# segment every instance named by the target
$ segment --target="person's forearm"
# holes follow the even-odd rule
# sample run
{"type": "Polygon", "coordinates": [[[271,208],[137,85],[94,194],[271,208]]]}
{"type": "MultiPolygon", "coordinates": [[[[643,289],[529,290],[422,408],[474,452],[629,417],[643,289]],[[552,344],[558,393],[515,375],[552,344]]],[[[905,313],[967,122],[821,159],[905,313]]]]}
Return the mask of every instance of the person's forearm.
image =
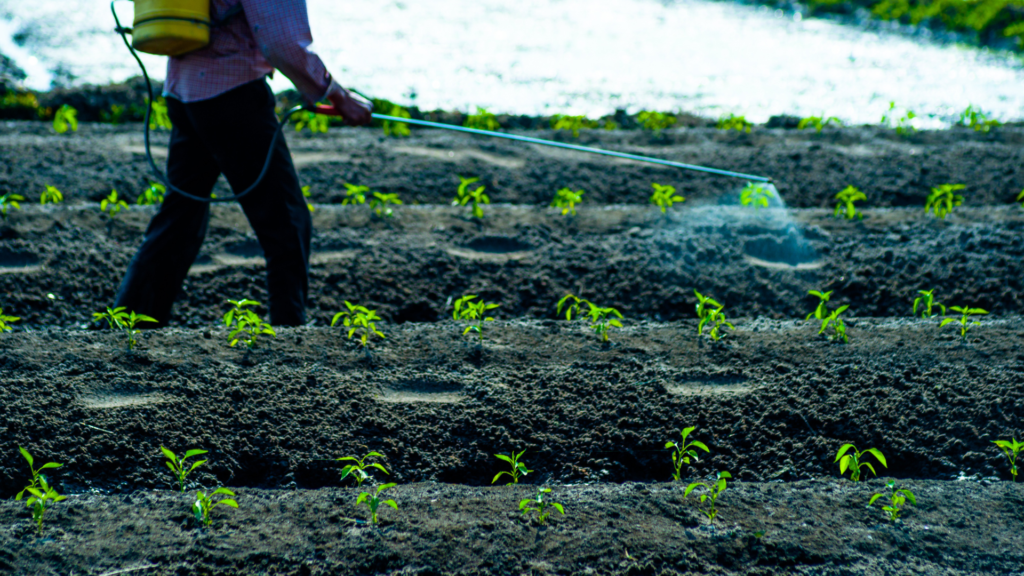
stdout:
{"type": "Polygon", "coordinates": [[[309,102],[313,103],[323,98],[331,85],[331,76],[319,56],[308,49],[312,42],[305,0],[241,0],[246,18],[261,51],[269,63],[288,77],[309,102]]]}

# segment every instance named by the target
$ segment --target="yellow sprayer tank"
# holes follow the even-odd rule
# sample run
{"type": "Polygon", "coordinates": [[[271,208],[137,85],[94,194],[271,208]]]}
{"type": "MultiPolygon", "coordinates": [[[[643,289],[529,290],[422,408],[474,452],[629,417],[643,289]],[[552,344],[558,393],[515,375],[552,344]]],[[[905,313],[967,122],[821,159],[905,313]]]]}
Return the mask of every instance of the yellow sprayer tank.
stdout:
{"type": "Polygon", "coordinates": [[[170,56],[177,56],[206,46],[210,39],[210,0],[134,0],[135,5],[132,38],[132,44],[135,49],[146,53],[170,56]]]}

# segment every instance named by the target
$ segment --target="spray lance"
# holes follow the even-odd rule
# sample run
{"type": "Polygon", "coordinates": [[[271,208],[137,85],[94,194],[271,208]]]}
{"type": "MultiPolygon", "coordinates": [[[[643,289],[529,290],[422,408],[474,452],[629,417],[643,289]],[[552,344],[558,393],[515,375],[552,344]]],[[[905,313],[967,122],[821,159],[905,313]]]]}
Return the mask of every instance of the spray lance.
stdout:
{"type": "MultiPolygon", "coordinates": [[[[150,120],[154,95],[151,81],[145,66],[136,51],[165,56],[176,56],[204,47],[209,43],[211,29],[220,26],[242,11],[240,3],[217,20],[211,18],[209,0],[134,0],[134,19],[132,28],[123,27],[114,7],[117,0],[110,2],[116,30],[141,69],[147,89],[148,103],[144,120],[144,137],[147,162],[158,180],[170,190],[190,199],[208,203],[235,201],[246,196],[261,183],[269,167],[275,146],[292,115],[303,111],[332,116],[340,115],[333,107],[319,105],[294,107],[284,112],[272,140],[260,174],[246,190],[232,196],[216,198],[205,198],[191,194],[171,184],[166,176],[155,164],[150,149],[150,120]],[[130,33],[133,41],[127,40],[130,33]]],[[[376,119],[516,141],[601,155],[722,176],[770,184],[771,178],[644,156],[518,135],[374,113],[372,117],[376,119]]],[[[364,98],[369,98],[355,90],[350,90],[364,98]]]]}

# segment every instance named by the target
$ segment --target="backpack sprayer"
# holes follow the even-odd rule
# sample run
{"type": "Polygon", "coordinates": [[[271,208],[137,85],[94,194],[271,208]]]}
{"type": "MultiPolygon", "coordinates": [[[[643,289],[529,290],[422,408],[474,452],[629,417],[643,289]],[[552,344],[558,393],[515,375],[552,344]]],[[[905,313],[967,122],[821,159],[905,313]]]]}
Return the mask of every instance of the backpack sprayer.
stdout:
{"type": "MultiPolygon", "coordinates": [[[[332,106],[296,106],[285,112],[273,137],[262,169],[256,180],[245,190],[233,196],[213,199],[193,195],[174,186],[154,162],[150,149],[150,122],[153,98],[152,84],[146,69],[137,52],[168,56],[178,56],[204,47],[209,44],[211,31],[242,12],[241,3],[234,6],[219,19],[211,19],[210,0],[134,0],[134,19],[131,29],[122,26],[113,5],[119,0],[112,0],[111,7],[117,31],[140,67],[145,81],[149,100],[144,120],[145,147],[148,164],[155,175],[168,189],[193,200],[209,203],[238,200],[247,195],[260,184],[269,167],[275,146],[291,116],[300,111],[306,111],[333,116],[340,116],[332,106]],[[132,42],[127,39],[128,33],[132,35],[132,42]]],[[[661,159],[530,137],[374,113],[373,119],[390,121],[492,137],[590,153],[770,184],[772,180],[766,177],[671,161],[661,159]]],[[[352,91],[366,98],[358,91],[352,91]]]]}

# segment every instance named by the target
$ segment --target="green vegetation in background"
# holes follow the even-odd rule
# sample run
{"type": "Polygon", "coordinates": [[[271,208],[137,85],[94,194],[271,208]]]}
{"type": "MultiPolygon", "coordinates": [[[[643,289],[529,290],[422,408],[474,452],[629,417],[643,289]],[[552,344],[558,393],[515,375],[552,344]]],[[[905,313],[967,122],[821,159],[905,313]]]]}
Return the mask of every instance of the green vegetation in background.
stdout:
{"type": "MultiPolygon", "coordinates": [[[[407,123],[395,121],[385,120],[383,123],[383,129],[385,136],[408,137],[411,133],[407,123]]],[[[409,111],[402,107],[392,103],[387,115],[400,118],[411,118],[409,111]]]]}
{"type": "Polygon", "coordinates": [[[390,206],[403,204],[396,193],[383,193],[374,191],[372,197],[369,203],[369,207],[378,218],[389,218],[393,216],[394,212],[390,206]]]}
{"type": "Polygon", "coordinates": [[[971,104],[961,114],[957,124],[966,127],[971,128],[975,131],[979,132],[988,133],[993,128],[1002,125],[998,120],[990,119],[980,108],[976,108],[971,104]]]}
{"type": "Polygon", "coordinates": [[[137,199],[137,205],[157,205],[162,203],[166,194],[166,188],[163,184],[152,182],[137,199]]]}
{"type": "Polygon", "coordinates": [[[796,129],[802,130],[809,128],[814,128],[817,133],[821,133],[824,127],[834,124],[838,127],[842,127],[842,122],[835,116],[824,118],[821,116],[812,116],[801,119],[796,129]]]}
{"type": "Polygon", "coordinates": [[[637,120],[643,129],[651,131],[658,135],[663,130],[671,127],[677,122],[677,118],[671,115],[655,111],[645,111],[640,112],[637,117],[637,120]]]}
{"type": "Polygon", "coordinates": [[[754,124],[746,120],[744,116],[738,116],[730,113],[729,115],[721,117],[716,123],[716,128],[723,131],[733,130],[750,133],[754,124]]]}
{"type": "Polygon", "coordinates": [[[497,120],[494,114],[481,107],[477,107],[477,114],[468,115],[466,120],[463,125],[465,127],[475,129],[494,131],[500,129],[500,124],[497,120]]]}
{"type": "Polygon", "coordinates": [[[152,103],[152,109],[150,115],[150,120],[149,125],[150,129],[164,129],[169,130],[173,128],[168,112],[168,107],[164,96],[159,96],[152,103]]]}
{"type": "Polygon", "coordinates": [[[308,128],[312,134],[323,133],[327,133],[330,119],[327,115],[318,114],[308,111],[304,111],[295,114],[293,117],[295,120],[295,128],[296,132],[301,132],[304,128],[308,128]]]}
{"type": "Polygon", "coordinates": [[[551,127],[555,130],[567,130],[572,132],[574,138],[578,138],[580,130],[589,129],[594,129],[600,126],[598,122],[593,120],[589,120],[586,116],[582,115],[577,116],[563,115],[553,115],[550,120],[551,127]]]}
{"type": "Polygon", "coordinates": [[[19,321],[20,317],[11,316],[3,314],[3,309],[4,308],[0,307],[0,333],[13,331],[9,324],[19,321]]]}
{"type": "Polygon", "coordinates": [[[894,129],[897,134],[903,136],[911,133],[916,130],[912,124],[912,120],[917,117],[916,113],[910,109],[903,111],[903,115],[899,115],[894,101],[890,101],[889,108],[881,117],[880,124],[885,127],[894,129]]]}

